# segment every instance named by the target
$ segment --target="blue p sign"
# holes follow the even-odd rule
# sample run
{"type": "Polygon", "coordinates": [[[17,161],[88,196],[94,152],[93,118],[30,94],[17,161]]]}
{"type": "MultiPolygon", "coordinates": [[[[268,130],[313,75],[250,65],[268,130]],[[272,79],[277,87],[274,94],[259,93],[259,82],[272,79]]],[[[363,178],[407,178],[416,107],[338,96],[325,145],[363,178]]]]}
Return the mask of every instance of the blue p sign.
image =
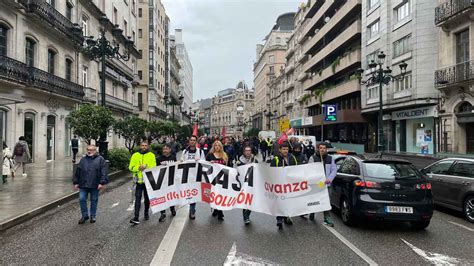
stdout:
{"type": "Polygon", "coordinates": [[[324,116],[325,121],[337,121],[337,115],[336,117],[337,112],[336,105],[325,105],[325,118],[324,116]]]}

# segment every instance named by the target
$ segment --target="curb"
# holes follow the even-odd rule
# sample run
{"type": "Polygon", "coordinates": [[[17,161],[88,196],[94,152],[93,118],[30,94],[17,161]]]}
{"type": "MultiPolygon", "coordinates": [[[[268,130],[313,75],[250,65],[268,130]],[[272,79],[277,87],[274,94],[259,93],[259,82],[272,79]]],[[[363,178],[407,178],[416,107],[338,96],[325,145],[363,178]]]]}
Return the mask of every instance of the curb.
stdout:
{"type": "MultiPolygon", "coordinates": [[[[64,204],[77,198],[80,191],[75,191],[58,199],[53,200],[43,205],[11,218],[5,221],[0,223],[0,233],[10,228],[25,222],[43,213],[56,207],[56,206],[64,204]]],[[[111,183],[129,176],[125,175],[121,178],[116,178],[128,172],[123,170],[121,171],[114,172],[108,175],[109,179],[111,179],[111,183]]]]}

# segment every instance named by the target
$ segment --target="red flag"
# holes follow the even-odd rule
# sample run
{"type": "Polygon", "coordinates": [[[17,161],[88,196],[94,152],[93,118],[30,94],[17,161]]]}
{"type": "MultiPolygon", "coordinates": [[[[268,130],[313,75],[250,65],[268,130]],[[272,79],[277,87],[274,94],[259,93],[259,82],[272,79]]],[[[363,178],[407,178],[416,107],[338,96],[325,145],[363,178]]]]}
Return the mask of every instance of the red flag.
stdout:
{"type": "Polygon", "coordinates": [[[226,132],[225,126],[222,128],[221,135],[223,137],[227,136],[226,135],[225,136],[226,132]]]}
{"type": "Polygon", "coordinates": [[[291,128],[285,132],[284,131],[278,140],[277,143],[280,145],[285,142],[288,141],[288,135],[294,135],[295,130],[293,129],[295,128],[291,128]]]}
{"type": "Polygon", "coordinates": [[[198,125],[196,122],[193,127],[193,131],[192,135],[194,136],[198,136],[198,125]]]}

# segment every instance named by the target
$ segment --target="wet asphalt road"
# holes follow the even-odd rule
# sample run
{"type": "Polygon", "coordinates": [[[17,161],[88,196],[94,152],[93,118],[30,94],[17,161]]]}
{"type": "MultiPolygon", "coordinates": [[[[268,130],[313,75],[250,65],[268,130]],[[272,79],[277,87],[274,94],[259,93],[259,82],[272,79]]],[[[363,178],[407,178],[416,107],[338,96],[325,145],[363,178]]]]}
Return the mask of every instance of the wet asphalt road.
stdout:
{"type": "MultiPolygon", "coordinates": [[[[72,202],[37,217],[23,224],[0,233],[0,265],[15,264],[150,264],[172,221],[170,217],[163,223],[158,223],[158,215],[152,215],[150,221],[143,221],[139,226],[130,226],[128,221],[131,217],[129,183],[115,185],[99,198],[98,223],[78,225],[79,207],[77,202],[72,202]]],[[[250,261],[271,262],[276,264],[297,265],[361,265],[368,264],[364,260],[322,224],[322,215],[317,215],[315,222],[295,216],[293,226],[285,226],[284,231],[278,231],[275,225],[275,218],[262,214],[252,213],[252,224],[246,227],[242,221],[241,210],[225,212],[225,221],[221,222],[211,216],[209,207],[199,203],[196,220],[186,222],[172,260],[172,265],[221,265],[228,259],[231,248],[235,244],[236,252],[234,258],[250,261]]],[[[337,215],[333,214],[335,225],[334,229],[369,258],[381,265],[427,265],[442,259],[468,265],[474,264],[474,225],[464,220],[460,214],[442,209],[437,209],[430,225],[426,230],[412,230],[408,224],[371,222],[355,228],[345,227],[337,215]]],[[[171,236],[178,232],[170,231],[171,236]]]]}

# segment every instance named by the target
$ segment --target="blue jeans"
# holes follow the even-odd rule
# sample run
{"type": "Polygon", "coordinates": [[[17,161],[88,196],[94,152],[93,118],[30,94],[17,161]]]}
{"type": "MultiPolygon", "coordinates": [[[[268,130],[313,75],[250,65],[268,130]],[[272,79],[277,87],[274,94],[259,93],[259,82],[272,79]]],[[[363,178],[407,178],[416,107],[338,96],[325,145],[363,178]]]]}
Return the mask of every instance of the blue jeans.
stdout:
{"type": "Polygon", "coordinates": [[[85,218],[89,217],[89,212],[87,206],[87,199],[89,193],[90,195],[90,202],[91,200],[90,209],[90,214],[91,218],[95,218],[96,216],[97,207],[98,203],[99,191],[97,188],[81,188],[80,190],[79,197],[80,205],[81,209],[82,217],[85,218]]]}

